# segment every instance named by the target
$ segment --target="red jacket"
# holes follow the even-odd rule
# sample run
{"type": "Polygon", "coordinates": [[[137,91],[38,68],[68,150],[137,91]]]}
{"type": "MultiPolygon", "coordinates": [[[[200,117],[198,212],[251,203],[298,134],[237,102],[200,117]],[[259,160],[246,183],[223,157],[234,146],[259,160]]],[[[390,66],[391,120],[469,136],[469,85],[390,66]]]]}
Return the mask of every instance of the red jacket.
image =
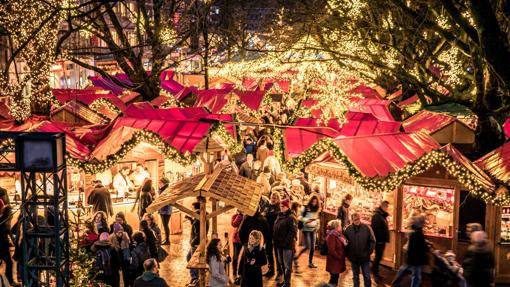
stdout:
{"type": "Polygon", "coordinates": [[[345,239],[343,239],[341,234],[336,231],[332,230],[328,234],[326,238],[328,250],[326,265],[326,271],[330,273],[337,274],[343,273],[346,269],[345,260],[345,251],[344,253],[345,244],[344,246],[345,239]]]}
{"type": "Polygon", "coordinates": [[[232,242],[235,243],[241,243],[241,241],[239,235],[239,228],[243,220],[243,215],[237,213],[233,215],[231,220],[231,224],[233,228],[232,242]]]}

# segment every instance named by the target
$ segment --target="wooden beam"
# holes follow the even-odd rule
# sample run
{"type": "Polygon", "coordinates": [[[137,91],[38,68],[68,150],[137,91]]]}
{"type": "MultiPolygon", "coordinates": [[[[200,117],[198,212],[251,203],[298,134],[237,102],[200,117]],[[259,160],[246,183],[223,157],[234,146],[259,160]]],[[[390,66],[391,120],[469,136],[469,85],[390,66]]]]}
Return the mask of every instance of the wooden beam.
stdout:
{"type": "Polygon", "coordinates": [[[172,203],[171,205],[177,208],[188,215],[198,220],[200,220],[200,215],[197,213],[189,209],[178,203],[172,203]]]}
{"type": "Polygon", "coordinates": [[[215,211],[207,215],[207,220],[211,219],[212,218],[217,217],[219,215],[232,209],[236,207],[232,206],[229,205],[215,211]]]}

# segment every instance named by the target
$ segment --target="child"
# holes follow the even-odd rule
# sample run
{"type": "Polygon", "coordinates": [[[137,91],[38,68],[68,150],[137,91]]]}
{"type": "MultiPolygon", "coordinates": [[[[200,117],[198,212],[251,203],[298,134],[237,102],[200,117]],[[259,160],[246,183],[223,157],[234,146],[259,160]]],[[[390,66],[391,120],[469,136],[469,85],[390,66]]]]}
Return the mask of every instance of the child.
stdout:
{"type": "Polygon", "coordinates": [[[249,236],[248,246],[245,248],[244,265],[242,279],[241,283],[241,287],[263,287],[262,272],[261,267],[267,264],[267,259],[266,255],[265,250],[262,246],[262,242],[263,236],[261,232],[257,230],[252,230],[249,236]]]}
{"type": "Polygon", "coordinates": [[[226,287],[229,281],[229,279],[225,272],[226,258],[221,255],[221,241],[215,238],[211,240],[207,248],[206,254],[207,262],[209,265],[209,287],[226,287]]]}

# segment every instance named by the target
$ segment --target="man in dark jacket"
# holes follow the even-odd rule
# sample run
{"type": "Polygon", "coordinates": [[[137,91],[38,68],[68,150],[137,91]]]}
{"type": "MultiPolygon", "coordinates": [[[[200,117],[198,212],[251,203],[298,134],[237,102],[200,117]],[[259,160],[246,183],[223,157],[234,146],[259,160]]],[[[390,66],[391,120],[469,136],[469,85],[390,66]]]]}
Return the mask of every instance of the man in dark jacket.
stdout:
{"type": "Polygon", "coordinates": [[[344,233],[344,235],[348,242],[346,249],[346,256],[351,263],[353,275],[353,283],[354,287],[359,287],[360,285],[359,277],[360,269],[363,274],[364,287],[371,287],[370,268],[370,256],[374,250],[376,241],[372,230],[370,226],[361,222],[361,216],[357,213],[352,213],[352,224],[347,227],[344,233]]]}
{"type": "Polygon", "coordinates": [[[375,236],[376,241],[375,252],[375,256],[372,268],[373,275],[378,279],[382,278],[379,274],[379,266],[382,259],[386,243],[388,243],[390,238],[389,235],[389,230],[387,218],[389,216],[388,212],[389,202],[384,200],[379,207],[375,211],[372,217],[371,222],[371,226],[375,236]]]}
{"type": "Polygon", "coordinates": [[[411,219],[410,223],[412,232],[409,235],[407,246],[406,264],[401,267],[393,282],[393,286],[398,285],[403,276],[410,270],[412,273],[412,280],[411,287],[417,287],[421,286],[422,267],[428,264],[428,256],[429,246],[426,241],[423,232],[423,225],[426,219],[422,216],[416,216],[411,219]]]}
{"type": "Polygon", "coordinates": [[[468,286],[479,287],[490,287],[494,281],[494,276],[495,259],[490,247],[488,244],[487,235],[484,231],[475,231],[470,234],[471,244],[464,256],[464,259],[462,263],[464,270],[464,275],[468,286]]]}
{"type": "Polygon", "coordinates": [[[241,224],[239,228],[239,237],[243,245],[248,245],[249,234],[254,230],[261,231],[264,237],[264,241],[268,240],[269,236],[269,226],[267,220],[263,217],[259,211],[257,211],[254,216],[245,215],[241,224]]]}
{"type": "Polygon", "coordinates": [[[163,278],[159,277],[158,262],[154,259],[148,259],[143,263],[145,272],[141,276],[136,279],[134,283],[134,287],[167,287],[169,286],[163,278]]]}
{"type": "Polygon", "coordinates": [[[270,203],[264,212],[267,220],[269,229],[268,238],[265,238],[266,250],[267,255],[268,259],[268,271],[263,275],[271,278],[275,273],[275,257],[276,257],[277,276],[280,276],[283,272],[278,262],[277,256],[273,255],[277,253],[273,244],[273,237],[274,225],[280,211],[280,197],[278,192],[272,192],[270,203]]]}
{"type": "Polygon", "coordinates": [[[100,211],[104,211],[109,216],[113,216],[113,210],[111,196],[107,188],[103,186],[100,180],[98,180],[94,182],[95,184],[94,189],[89,196],[88,200],[88,204],[93,206],[93,213],[100,211]]]}
{"type": "Polygon", "coordinates": [[[294,254],[297,232],[297,221],[290,209],[291,203],[289,199],[281,200],[280,207],[281,211],[276,220],[274,225],[273,238],[273,243],[277,250],[278,262],[284,272],[284,281],[278,284],[278,286],[288,287],[290,286],[292,269],[292,262],[294,254]]]}
{"type": "Polygon", "coordinates": [[[337,219],[340,219],[341,221],[342,226],[342,230],[345,230],[348,225],[349,227],[350,223],[349,208],[353,198],[351,194],[347,194],[342,201],[342,203],[337,212],[337,219]]]}

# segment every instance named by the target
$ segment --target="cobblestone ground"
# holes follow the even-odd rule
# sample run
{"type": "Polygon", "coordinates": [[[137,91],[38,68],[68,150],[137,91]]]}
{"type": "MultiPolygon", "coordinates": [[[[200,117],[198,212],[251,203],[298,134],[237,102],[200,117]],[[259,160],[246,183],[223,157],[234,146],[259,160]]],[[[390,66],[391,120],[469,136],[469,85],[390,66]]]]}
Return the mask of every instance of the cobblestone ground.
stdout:
{"type": "MultiPolygon", "coordinates": [[[[190,279],[189,272],[186,268],[186,255],[189,249],[189,233],[190,227],[189,222],[185,221],[183,227],[183,234],[171,236],[171,245],[166,247],[170,254],[167,260],[161,264],[160,275],[166,279],[170,286],[183,287],[188,283],[190,279]]],[[[312,287],[329,280],[329,275],[325,270],[326,258],[321,256],[316,252],[314,263],[319,267],[316,269],[309,269],[307,262],[307,254],[303,254],[299,261],[299,273],[293,273],[292,278],[292,287],[312,287]]],[[[230,225],[230,216],[219,216],[218,225],[218,232],[221,236],[225,232],[230,232],[229,223],[230,225]]],[[[385,282],[381,282],[377,283],[373,281],[371,286],[389,286],[394,273],[382,267],[381,273],[386,278],[385,282]]],[[[352,273],[349,267],[346,272],[341,275],[339,286],[343,286],[347,287],[352,286],[352,273]]],[[[264,280],[264,286],[276,286],[275,278],[264,280]]]]}

